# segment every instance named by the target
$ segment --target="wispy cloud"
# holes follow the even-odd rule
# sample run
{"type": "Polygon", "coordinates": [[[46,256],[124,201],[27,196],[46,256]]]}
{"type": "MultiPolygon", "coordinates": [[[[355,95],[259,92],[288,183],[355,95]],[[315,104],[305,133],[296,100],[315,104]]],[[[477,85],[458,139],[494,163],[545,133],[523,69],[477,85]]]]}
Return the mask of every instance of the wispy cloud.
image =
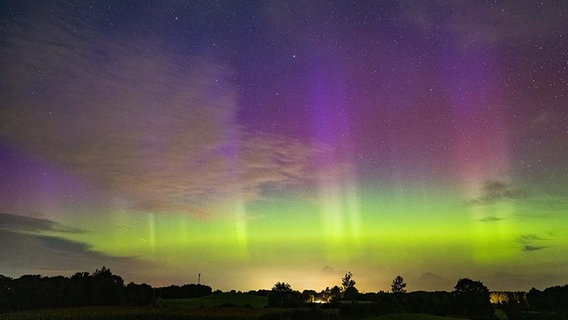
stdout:
{"type": "Polygon", "coordinates": [[[86,38],[66,26],[64,17],[56,24],[38,22],[26,32],[9,34],[2,48],[6,58],[0,64],[5,73],[0,115],[4,119],[0,134],[3,138],[36,156],[53,162],[78,175],[90,184],[104,189],[122,200],[114,204],[132,209],[156,212],[180,212],[200,217],[214,216],[232,203],[260,197],[265,186],[282,188],[315,179],[314,158],[319,149],[310,142],[261,132],[251,132],[237,122],[238,93],[231,81],[234,72],[225,65],[204,57],[182,58],[156,45],[148,46],[144,43],[153,39],[134,39],[128,42],[94,33],[86,38]]]}
{"type": "Polygon", "coordinates": [[[527,245],[523,246],[523,251],[538,251],[544,249],[549,247],[543,246],[536,246],[530,245],[527,245]]]}
{"type": "Polygon", "coordinates": [[[489,216],[482,218],[477,221],[484,222],[489,222],[500,221],[504,219],[492,216],[489,216]]]}
{"type": "Polygon", "coordinates": [[[522,246],[522,250],[526,252],[538,251],[544,249],[549,248],[549,246],[546,246],[542,245],[542,241],[543,242],[550,239],[544,238],[535,234],[524,234],[520,236],[519,236],[517,240],[517,242],[521,244],[522,246]]]}
{"type": "Polygon", "coordinates": [[[526,234],[519,236],[519,237],[517,241],[521,243],[527,243],[535,241],[537,241],[548,240],[546,239],[534,234],[526,234]]]}
{"type": "Polygon", "coordinates": [[[565,23],[561,12],[555,11],[555,7],[532,2],[498,3],[487,3],[481,4],[475,1],[431,2],[421,4],[411,1],[402,1],[402,15],[408,22],[419,30],[430,34],[440,32],[456,38],[462,46],[466,47],[478,45],[485,45],[496,42],[514,39],[521,39],[540,38],[544,35],[551,34],[551,30],[562,27],[565,23]],[[525,26],[527,25],[533,26],[528,31],[525,26]],[[440,11],[447,13],[440,15],[440,11]]]}
{"type": "Polygon", "coordinates": [[[503,201],[511,200],[519,198],[522,193],[512,188],[511,185],[503,181],[486,181],[482,189],[480,196],[469,201],[469,205],[485,205],[503,201]]]}
{"type": "Polygon", "coordinates": [[[63,225],[55,221],[27,216],[7,214],[5,213],[0,213],[0,230],[5,230],[15,232],[44,232],[48,231],[68,233],[80,233],[85,231],[79,229],[63,225]]]}
{"type": "Polygon", "coordinates": [[[322,268],[321,272],[323,273],[330,274],[339,274],[339,272],[335,270],[332,266],[326,265],[326,266],[322,268]]]}

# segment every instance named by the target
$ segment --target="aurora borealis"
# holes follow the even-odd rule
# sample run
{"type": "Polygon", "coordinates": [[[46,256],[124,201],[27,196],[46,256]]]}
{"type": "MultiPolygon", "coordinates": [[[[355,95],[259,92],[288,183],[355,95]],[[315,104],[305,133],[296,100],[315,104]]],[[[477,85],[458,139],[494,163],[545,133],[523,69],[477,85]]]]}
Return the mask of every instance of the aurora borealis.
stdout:
{"type": "Polygon", "coordinates": [[[524,290],[568,283],[568,5],[561,1],[372,1],[364,4],[339,1],[49,1],[2,1],[0,11],[0,274],[17,277],[24,274],[69,275],[77,271],[92,271],[104,265],[130,281],[162,285],[196,282],[198,272],[203,282],[220,290],[269,288],[278,281],[289,282],[294,289],[323,289],[337,284],[346,271],[352,271],[360,291],[386,290],[397,275],[403,275],[409,290],[450,290],[462,276],[482,281],[492,290],[524,290]]]}

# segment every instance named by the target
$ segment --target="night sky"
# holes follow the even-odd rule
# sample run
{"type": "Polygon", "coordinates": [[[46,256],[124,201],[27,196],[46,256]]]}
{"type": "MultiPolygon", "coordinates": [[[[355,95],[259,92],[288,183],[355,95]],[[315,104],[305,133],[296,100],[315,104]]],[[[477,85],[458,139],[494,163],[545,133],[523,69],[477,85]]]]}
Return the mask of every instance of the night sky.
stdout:
{"type": "Polygon", "coordinates": [[[480,280],[491,290],[526,290],[568,283],[568,17],[566,1],[322,1],[7,1],[0,2],[0,274],[19,278],[22,274],[67,275],[106,266],[126,280],[158,286],[196,282],[201,272],[201,282],[222,290],[271,288],[276,281],[289,282],[294,289],[323,289],[340,283],[341,276],[351,270],[360,291],[389,290],[392,279],[402,274],[410,290],[451,290],[460,277],[480,280]]]}

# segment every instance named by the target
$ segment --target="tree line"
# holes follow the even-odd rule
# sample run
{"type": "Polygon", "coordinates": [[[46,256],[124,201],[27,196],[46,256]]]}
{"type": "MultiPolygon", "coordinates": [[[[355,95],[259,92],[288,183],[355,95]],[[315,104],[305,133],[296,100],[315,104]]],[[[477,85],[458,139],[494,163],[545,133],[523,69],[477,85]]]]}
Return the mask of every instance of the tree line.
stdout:
{"type": "MultiPolygon", "coordinates": [[[[341,284],[317,292],[313,290],[296,291],[287,282],[278,282],[269,290],[248,291],[248,294],[268,297],[268,307],[287,308],[308,307],[312,308],[320,303],[322,308],[338,308],[341,315],[351,316],[396,313],[415,313],[441,315],[456,315],[470,318],[493,319],[495,306],[503,309],[509,319],[547,319],[568,318],[568,285],[551,287],[542,291],[532,288],[529,292],[501,293],[507,296],[497,302],[491,303],[489,290],[482,282],[464,278],[459,280],[451,292],[442,291],[434,292],[406,292],[406,283],[400,275],[391,282],[391,292],[359,293],[352,273],[348,272],[341,280],[341,284]]],[[[154,306],[157,299],[177,299],[207,296],[213,293],[211,287],[198,284],[173,285],[166,287],[154,288],[147,284],[124,283],[123,279],[104,266],[92,273],[86,272],[78,272],[69,277],[60,276],[44,277],[37,275],[25,275],[15,279],[0,275],[0,312],[7,312],[34,309],[110,305],[154,306]]]]}
{"type": "Polygon", "coordinates": [[[277,282],[273,287],[270,295],[269,306],[280,307],[298,307],[305,303],[316,302],[326,303],[326,307],[335,307],[340,309],[340,313],[347,316],[370,315],[393,313],[416,313],[440,315],[460,315],[477,318],[491,318],[494,313],[490,300],[490,292],[481,282],[468,279],[460,279],[452,292],[418,292],[406,293],[406,283],[401,276],[396,276],[391,285],[391,292],[366,293],[362,294],[356,287],[356,283],[351,272],[347,272],[341,280],[341,286],[329,287],[319,293],[312,290],[305,290],[301,293],[293,290],[289,284],[282,282],[277,282]]]}
{"type": "Polygon", "coordinates": [[[495,307],[501,308],[509,320],[522,319],[568,319],[568,285],[551,287],[542,291],[532,288],[528,293],[510,292],[502,302],[492,304],[490,298],[491,292],[482,282],[465,278],[459,279],[452,292],[443,291],[431,292],[420,291],[407,293],[405,280],[399,275],[391,283],[391,292],[361,293],[355,288],[356,283],[350,271],[341,279],[341,286],[329,287],[319,293],[313,290],[294,291],[288,283],[278,282],[274,285],[270,293],[269,306],[278,307],[298,307],[307,303],[322,302],[329,308],[339,308],[342,315],[351,316],[376,315],[394,313],[411,313],[428,314],[444,316],[459,316],[471,319],[495,319],[495,307]]]}
{"type": "Polygon", "coordinates": [[[132,282],[125,285],[121,277],[112,273],[110,269],[103,266],[92,273],[86,272],[78,272],[69,277],[60,276],[48,277],[43,277],[39,275],[24,275],[16,279],[0,275],[0,312],[16,311],[34,309],[110,305],[122,305],[145,306],[153,305],[157,298],[189,298],[210,295],[212,291],[211,287],[203,285],[189,284],[178,286],[173,285],[168,287],[154,288],[147,284],[136,284],[132,282]]]}

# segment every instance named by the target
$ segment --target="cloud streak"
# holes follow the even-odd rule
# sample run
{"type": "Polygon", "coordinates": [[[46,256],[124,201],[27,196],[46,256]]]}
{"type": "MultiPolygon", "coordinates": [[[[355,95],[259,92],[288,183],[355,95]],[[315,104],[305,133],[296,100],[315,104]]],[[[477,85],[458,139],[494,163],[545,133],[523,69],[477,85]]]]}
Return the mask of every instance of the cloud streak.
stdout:
{"type": "Polygon", "coordinates": [[[125,270],[130,277],[134,274],[127,269],[132,266],[137,266],[142,270],[152,270],[151,264],[141,261],[134,257],[125,257],[109,256],[93,250],[90,245],[64,238],[67,233],[78,231],[51,220],[8,214],[0,214],[0,261],[2,261],[2,274],[18,276],[29,273],[37,273],[40,269],[45,275],[50,274],[60,275],[83,270],[89,270],[105,265],[121,270],[125,270]]]}
{"type": "Polygon", "coordinates": [[[3,48],[7,58],[1,65],[6,75],[2,84],[6,93],[1,101],[3,107],[0,116],[5,120],[0,130],[0,137],[39,157],[63,166],[92,184],[111,192],[121,199],[120,205],[132,209],[156,212],[182,212],[198,217],[207,217],[224,210],[213,203],[243,201],[261,196],[265,186],[284,188],[315,178],[313,160],[318,149],[306,141],[259,132],[249,132],[237,122],[238,93],[231,81],[233,70],[205,57],[183,58],[156,45],[147,46],[145,41],[151,41],[151,37],[125,43],[111,37],[99,36],[95,33],[84,39],[63,22],[57,27],[44,21],[22,34],[10,34],[3,48]]]}
{"type": "Polygon", "coordinates": [[[45,231],[68,233],[80,233],[85,231],[64,225],[51,220],[19,215],[15,215],[3,213],[0,213],[0,230],[13,231],[22,233],[47,232],[45,231]]]}
{"type": "Polygon", "coordinates": [[[482,218],[477,221],[484,222],[489,222],[500,221],[504,219],[492,216],[489,216],[482,218]]]}
{"type": "Polygon", "coordinates": [[[542,241],[545,241],[549,239],[546,239],[534,234],[524,234],[520,236],[519,236],[517,240],[517,242],[521,244],[522,246],[522,251],[526,252],[530,252],[539,251],[550,247],[541,245],[542,241]]]}
{"type": "Polygon", "coordinates": [[[486,205],[495,203],[503,201],[512,200],[519,198],[520,193],[512,188],[510,184],[502,181],[486,181],[482,189],[480,196],[469,201],[469,205],[486,205]]]}
{"type": "Polygon", "coordinates": [[[534,251],[538,251],[549,247],[543,246],[536,246],[530,245],[526,245],[524,246],[523,247],[523,251],[529,252],[534,251]]]}

